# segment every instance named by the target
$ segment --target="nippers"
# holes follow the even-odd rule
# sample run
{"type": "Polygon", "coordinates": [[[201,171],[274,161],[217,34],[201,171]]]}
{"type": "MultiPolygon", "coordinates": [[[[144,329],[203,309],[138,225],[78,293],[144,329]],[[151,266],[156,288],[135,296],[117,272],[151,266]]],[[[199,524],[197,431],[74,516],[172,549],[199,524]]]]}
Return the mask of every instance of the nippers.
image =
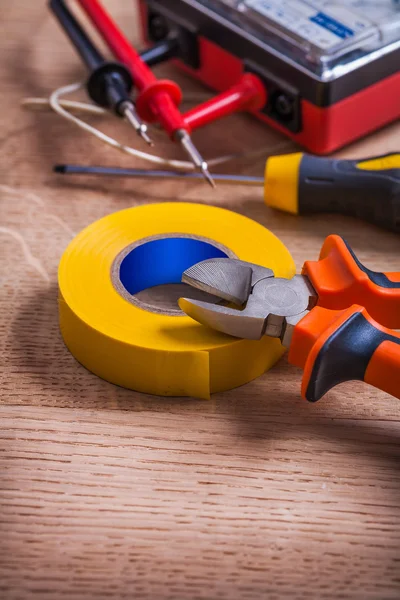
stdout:
{"type": "Polygon", "coordinates": [[[378,273],[367,268],[359,261],[350,247],[340,236],[331,235],[324,242],[318,261],[306,261],[301,274],[289,279],[275,277],[273,271],[263,266],[227,258],[210,259],[196,264],[183,274],[182,281],[221,298],[225,302],[216,304],[181,298],[179,303],[182,310],[197,321],[222,332],[241,338],[258,339],[264,335],[280,338],[283,345],[289,348],[288,361],[304,370],[302,395],[310,401],[316,401],[335,385],[348,380],[362,380],[400,398],[400,334],[391,329],[400,329],[400,273],[378,273]]]}

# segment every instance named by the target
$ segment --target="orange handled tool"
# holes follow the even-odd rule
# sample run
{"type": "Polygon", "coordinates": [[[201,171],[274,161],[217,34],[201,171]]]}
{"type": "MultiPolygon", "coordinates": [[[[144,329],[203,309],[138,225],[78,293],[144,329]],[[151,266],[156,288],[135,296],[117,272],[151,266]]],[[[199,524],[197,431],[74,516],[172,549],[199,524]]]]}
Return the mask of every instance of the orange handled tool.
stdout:
{"type": "Polygon", "coordinates": [[[234,336],[255,339],[267,335],[280,338],[283,344],[289,348],[289,362],[304,369],[302,394],[308,401],[316,401],[337,384],[351,380],[362,380],[400,399],[400,334],[391,329],[400,329],[400,273],[378,273],[366,268],[357,258],[347,243],[340,236],[332,235],[325,240],[318,261],[305,261],[301,275],[296,275],[291,279],[276,278],[270,269],[242,261],[227,259],[211,259],[194,265],[184,273],[182,280],[239,306],[240,310],[227,306],[186,299],[180,299],[180,308],[199,322],[234,336]]]}
{"type": "Polygon", "coordinates": [[[371,271],[359,261],[347,243],[341,237],[332,235],[325,240],[318,261],[306,261],[301,272],[307,276],[318,296],[317,306],[296,325],[289,352],[289,362],[304,369],[302,395],[312,401],[317,400],[338,383],[349,380],[363,380],[395,396],[400,397],[400,335],[387,328],[400,328],[400,273],[383,273],[371,271]]]}

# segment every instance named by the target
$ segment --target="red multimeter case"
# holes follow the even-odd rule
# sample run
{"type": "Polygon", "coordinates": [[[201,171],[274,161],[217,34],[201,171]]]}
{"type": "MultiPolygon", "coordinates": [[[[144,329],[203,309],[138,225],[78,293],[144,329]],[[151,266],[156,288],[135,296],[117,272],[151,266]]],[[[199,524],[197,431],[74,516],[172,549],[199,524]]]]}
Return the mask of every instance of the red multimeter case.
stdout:
{"type": "Polygon", "coordinates": [[[187,72],[211,88],[221,92],[236,84],[244,72],[254,73],[265,84],[268,96],[267,104],[256,116],[317,155],[329,153],[380,127],[400,118],[400,0],[350,0],[346,1],[313,0],[138,0],[144,36],[147,43],[157,42],[171,35],[180,35],[183,40],[181,58],[176,62],[187,72]]]}

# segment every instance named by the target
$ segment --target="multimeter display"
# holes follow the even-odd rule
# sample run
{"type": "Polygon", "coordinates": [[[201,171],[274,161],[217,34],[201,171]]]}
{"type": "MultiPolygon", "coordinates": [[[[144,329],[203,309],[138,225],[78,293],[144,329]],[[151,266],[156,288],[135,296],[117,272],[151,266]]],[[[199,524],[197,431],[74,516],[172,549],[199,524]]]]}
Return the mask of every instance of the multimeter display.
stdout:
{"type": "Polygon", "coordinates": [[[376,58],[400,45],[400,0],[241,0],[201,0],[204,4],[230,19],[289,59],[294,61],[326,80],[332,79],[359,66],[360,62],[376,58]]]}

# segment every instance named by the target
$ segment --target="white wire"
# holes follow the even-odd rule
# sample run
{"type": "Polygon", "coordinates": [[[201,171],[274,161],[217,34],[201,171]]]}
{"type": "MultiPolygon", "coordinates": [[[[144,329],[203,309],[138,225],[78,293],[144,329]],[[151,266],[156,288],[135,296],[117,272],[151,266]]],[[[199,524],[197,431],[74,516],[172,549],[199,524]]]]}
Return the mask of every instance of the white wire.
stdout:
{"type": "MultiPolygon", "coordinates": [[[[79,112],[91,114],[105,115],[107,111],[99,106],[82,102],[70,100],[59,100],[60,106],[73,112],[79,112]]],[[[51,109],[50,103],[48,98],[29,97],[22,100],[21,105],[25,108],[33,110],[51,109]]]]}
{"type": "Polygon", "coordinates": [[[103,142],[114,148],[122,152],[160,165],[167,166],[177,169],[194,170],[194,165],[187,161],[183,161],[167,159],[137,150],[121,143],[80,119],[73,115],[60,105],[59,100],[61,96],[77,92],[84,87],[84,83],[79,82],[67,85],[59,88],[50,95],[49,102],[52,109],[58,114],[94,136],[103,142]]]}
{"type": "MultiPolygon", "coordinates": [[[[39,98],[27,98],[22,101],[22,105],[28,108],[36,108],[49,107],[63,118],[74,123],[82,129],[93,135],[104,143],[125,153],[150,162],[180,170],[190,171],[194,170],[194,165],[187,161],[167,159],[141,151],[125,145],[105,134],[101,131],[75,116],[69,111],[75,111],[89,114],[104,115],[110,114],[106,110],[93,104],[62,99],[61,96],[70,94],[80,90],[84,87],[84,83],[80,82],[61,87],[56,90],[50,95],[49,99],[39,98]]],[[[247,150],[218,157],[207,161],[209,166],[213,166],[237,159],[244,158],[255,157],[259,155],[268,155],[273,154],[291,146],[292,142],[286,140],[272,146],[269,145],[260,147],[255,150],[247,150]]]]}

